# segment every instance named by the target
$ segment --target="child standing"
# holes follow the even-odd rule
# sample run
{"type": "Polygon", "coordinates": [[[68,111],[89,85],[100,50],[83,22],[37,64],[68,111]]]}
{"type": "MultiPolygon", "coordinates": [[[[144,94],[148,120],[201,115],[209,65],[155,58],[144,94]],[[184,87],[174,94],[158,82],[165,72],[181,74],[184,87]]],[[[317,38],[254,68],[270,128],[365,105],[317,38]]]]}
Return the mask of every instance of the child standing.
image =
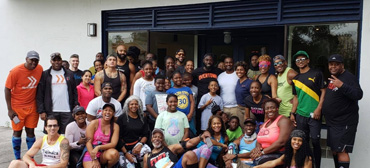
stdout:
{"type": "Polygon", "coordinates": [[[195,104],[193,96],[193,94],[190,88],[186,86],[183,86],[182,76],[180,72],[178,71],[177,71],[173,73],[172,80],[174,84],[174,86],[165,92],[168,94],[173,94],[177,96],[178,98],[178,103],[177,110],[183,112],[187,116],[189,123],[192,119],[192,118],[194,111],[195,104]]]}
{"type": "Polygon", "coordinates": [[[155,89],[154,91],[150,92],[147,94],[145,102],[146,108],[149,114],[148,122],[149,128],[152,131],[154,127],[156,119],[160,113],[161,112],[166,111],[167,109],[166,99],[167,95],[165,91],[164,86],[165,77],[160,75],[158,76],[156,76],[154,81],[155,89]]]}
{"type": "Polygon", "coordinates": [[[160,128],[164,130],[165,135],[164,135],[167,145],[170,145],[179,143],[179,141],[182,141],[188,138],[189,124],[188,120],[186,116],[183,112],[177,111],[178,101],[178,100],[177,96],[173,94],[169,94],[166,99],[167,105],[168,106],[167,111],[161,112],[158,116],[155,123],[155,128],[160,128]]]}
{"type": "Polygon", "coordinates": [[[198,106],[198,108],[201,112],[202,110],[201,119],[201,130],[204,131],[207,129],[207,124],[209,119],[212,115],[212,107],[215,105],[219,105],[222,110],[223,108],[223,102],[221,97],[216,94],[219,88],[218,82],[216,81],[211,81],[208,86],[209,91],[210,92],[202,96],[198,106]]]}
{"type": "MultiPolygon", "coordinates": [[[[190,72],[184,72],[183,77],[183,84],[191,89],[191,90],[193,94],[194,102],[195,105],[196,103],[197,101],[198,90],[198,87],[192,84],[193,78],[190,72]]],[[[194,136],[198,134],[197,133],[195,123],[196,109],[196,105],[195,106],[194,104],[194,111],[192,119],[189,123],[190,127],[190,132],[191,130],[189,137],[192,138],[192,133],[194,136]]]]}

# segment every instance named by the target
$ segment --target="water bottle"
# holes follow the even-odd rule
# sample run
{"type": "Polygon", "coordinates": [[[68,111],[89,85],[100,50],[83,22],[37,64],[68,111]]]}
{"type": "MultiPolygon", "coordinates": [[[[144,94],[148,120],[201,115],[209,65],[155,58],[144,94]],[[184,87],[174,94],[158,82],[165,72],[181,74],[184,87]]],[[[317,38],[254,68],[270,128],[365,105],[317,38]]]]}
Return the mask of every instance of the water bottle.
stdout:
{"type": "Polygon", "coordinates": [[[233,149],[234,147],[231,143],[228,148],[228,154],[233,154],[233,149]]]}

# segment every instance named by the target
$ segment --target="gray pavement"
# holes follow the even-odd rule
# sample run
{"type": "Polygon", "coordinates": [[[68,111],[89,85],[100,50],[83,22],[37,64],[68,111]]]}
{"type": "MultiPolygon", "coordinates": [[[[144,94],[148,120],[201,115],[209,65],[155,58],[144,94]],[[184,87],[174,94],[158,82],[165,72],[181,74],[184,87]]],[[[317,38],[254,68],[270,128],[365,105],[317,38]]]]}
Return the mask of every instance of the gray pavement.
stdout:
{"type": "MultiPolygon", "coordinates": [[[[0,127],[0,168],[4,168],[8,167],[11,161],[15,159],[13,152],[12,143],[11,141],[13,132],[11,128],[7,127],[0,127]]],[[[26,137],[25,133],[23,130],[22,137],[21,156],[22,156],[27,152],[26,137]]],[[[41,162],[41,152],[37,152],[39,153],[35,156],[35,160],[39,163],[41,162]]],[[[39,138],[43,136],[44,134],[40,131],[35,130],[36,138],[39,138]]]]}

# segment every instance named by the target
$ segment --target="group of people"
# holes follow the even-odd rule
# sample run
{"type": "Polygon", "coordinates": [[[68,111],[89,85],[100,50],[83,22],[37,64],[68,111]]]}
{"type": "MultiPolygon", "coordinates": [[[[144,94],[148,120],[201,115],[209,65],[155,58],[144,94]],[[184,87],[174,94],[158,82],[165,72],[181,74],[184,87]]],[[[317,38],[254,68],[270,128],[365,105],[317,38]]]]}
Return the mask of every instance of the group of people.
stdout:
{"type": "Polygon", "coordinates": [[[169,56],[164,59],[165,69],[158,68],[156,56],[149,52],[139,66],[138,59],[141,50],[134,46],[127,48],[124,44],[116,47],[116,54],[104,57],[102,53],[97,53],[93,68],[84,71],[78,70],[79,58],[77,54],[70,55],[70,61],[63,61],[60,53],[52,53],[50,57],[51,67],[46,71],[38,64],[40,57],[36,51],[27,52],[26,62],[12,69],[8,76],[5,87],[5,96],[7,103],[9,117],[12,121],[13,135],[12,141],[15,159],[8,167],[23,167],[39,165],[32,159],[38,151],[42,151],[43,161],[40,165],[60,165],[60,167],[101,167],[141,167],[140,161],[144,167],[231,167],[235,164],[244,167],[274,167],[280,165],[287,167],[320,167],[321,156],[320,135],[323,113],[328,129],[328,144],[331,148],[336,167],[349,167],[349,155],[352,151],[358,122],[358,102],[362,97],[362,91],[356,77],[344,69],[343,56],[335,54],[328,58],[330,76],[326,85],[322,72],[309,67],[310,58],[307,52],[299,51],[293,56],[299,72],[287,66],[285,56],[279,55],[272,57],[254,52],[249,56],[250,60],[249,66],[245,61],[234,62],[233,57],[225,56],[221,66],[224,70],[214,66],[214,54],[208,53],[203,56],[203,66],[195,69],[193,60],[186,60],[185,50],[180,49],[175,53],[175,57],[169,56]],[[29,150],[20,161],[21,137],[23,126],[27,133],[26,141],[29,150]],[[36,140],[34,133],[39,119],[45,120],[44,137],[36,140]],[[308,144],[309,139],[313,147],[313,154],[308,144]],[[276,74],[269,73],[274,66],[276,74]]]}

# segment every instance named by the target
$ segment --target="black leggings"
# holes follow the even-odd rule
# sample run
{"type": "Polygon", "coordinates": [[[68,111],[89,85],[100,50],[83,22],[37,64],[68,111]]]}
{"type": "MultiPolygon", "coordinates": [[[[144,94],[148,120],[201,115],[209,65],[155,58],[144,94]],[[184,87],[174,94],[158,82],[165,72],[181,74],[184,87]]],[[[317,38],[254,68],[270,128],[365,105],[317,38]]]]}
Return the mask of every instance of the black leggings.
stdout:
{"type": "Polygon", "coordinates": [[[82,153],[82,150],[71,149],[70,151],[69,164],[68,168],[75,168],[80,157],[82,153]]]}

